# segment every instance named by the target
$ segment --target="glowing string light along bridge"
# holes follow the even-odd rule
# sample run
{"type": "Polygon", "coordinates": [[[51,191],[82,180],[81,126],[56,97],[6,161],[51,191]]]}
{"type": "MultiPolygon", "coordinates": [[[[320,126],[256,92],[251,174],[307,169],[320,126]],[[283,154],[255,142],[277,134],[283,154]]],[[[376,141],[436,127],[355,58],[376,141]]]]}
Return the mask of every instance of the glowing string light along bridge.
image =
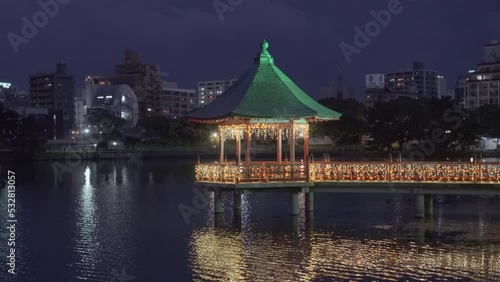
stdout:
{"type": "MultiPolygon", "coordinates": [[[[401,193],[414,194],[416,202],[416,216],[432,215],[433,204],[433,195],[500,195],[500,163],[405,163],[361,162],[309,162],[295,163],[286,162],[278,163],[274,162],[234,163],[212,163],[208,164],[198,163],[195,170],[197,185],[220,193],[224,191],[234,192],[236,204],[241,194],[255,192],[276,191],[291,192],[290,214],[298,214],[298,193],[306,193],[306,211],[313,211],[314,200],[313,192],[354,193],[401,193]]],[[[222,211],[221,207],[215,212],[222,211]]]]}
{"type": "Polygon", "coordinates": [[[226,162],[221,164],[215,163],[203,164],[199,162],[196,166],[196,182],[212,182],[232,184],[257,183],[305,182],[316,183],[328,182],[337,183],[368,183],[372,182],[379,183],[389,183],[470,184],[500,184],[500,163],[410,163],[356,162],[302,162],[293,164],[289,162],[278,163],[274,162],[258,162],[238,164],[226,162]]]}

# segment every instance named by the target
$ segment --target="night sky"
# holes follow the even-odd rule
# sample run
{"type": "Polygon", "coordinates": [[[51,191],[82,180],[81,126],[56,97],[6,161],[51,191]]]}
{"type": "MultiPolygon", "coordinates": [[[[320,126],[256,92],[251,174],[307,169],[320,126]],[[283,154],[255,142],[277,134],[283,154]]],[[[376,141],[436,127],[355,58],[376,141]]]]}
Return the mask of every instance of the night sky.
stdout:
{"type": "Polygon", "coordinates": [[[115,64],[122,62],[124,49],[129,48],[139,51],[142,62],[159,63],[162,71],[170,73],[169,80],[178,82],[181,88],[196,88],[196,82],[202,80],[237,78],[250,67],[263,39],[270,41],[269,51],[274,56],[276,64],[302,88],[314,97],[318,97],[320,87],[331,84],[336,75],[336,62],[340,62],[345,83],[364,90],[364,75],[368,73],[383,73],[396,70],[417,60],[425,61],[427,66],[444,75],[448,80],[449,87],[453,86],[458,75],[474,67],[483,57],[483,45],[494,39],[500,39],[500,0],[472,1],[401,0],[402,13],[392,16],[390,23],[358,54],[353,55],[351,64],[347,63],[338,45],[343,41],[353,45],[354,27],[364,28],[373,18],[369,11],[387,9],[389,0],[310,1],[296,0],[218,0],[222,3],[241,3],[225,14],[222,22],[211,0],[126,0],[96,1],[58,0],[69,3],[60,6],[58,13],[47,22],[28,43],[19,45],[19,53],[15,53],[7,35],[11,32],[22,36],[22,16],[32,20],[35,13],[42,10],[37,1],[2,1],[2,9],[0,50],[2,55],[0,67],[0,79],[11,81],[22,89],[27,89],[28,75],[40,72],[53,72],[58,61],[67,61],[69,71],[76,76],[78,86],[82,85],[85,74],[110,75],[115,64]]]}

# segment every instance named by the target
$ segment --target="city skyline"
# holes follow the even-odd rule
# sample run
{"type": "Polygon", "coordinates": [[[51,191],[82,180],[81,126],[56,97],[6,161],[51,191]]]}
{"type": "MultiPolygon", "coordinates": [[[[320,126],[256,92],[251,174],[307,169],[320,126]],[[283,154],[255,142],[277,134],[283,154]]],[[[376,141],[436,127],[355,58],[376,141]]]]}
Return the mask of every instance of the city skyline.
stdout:
{"type": "Polygon", "coordinates": [[[262,1],[232,1],[234,7],[224,0],[209,2],[200,1],[164,3],[153,1],[137,3],[122,1],[120,7],[115,7],[112,3],[61,1],[57,11],[26,43],[19,43],[17,55],[8,36],[13,33],[22,36],[23,17],[30,20],[43,8],[37,3],[5,3],[9,12],[5,20],[8,24],[0,27],[0,33],[7,35],[0,42],[0,51],[5,55],[0,71],[0,77],[13,83],[20,89],[27,89],[28,76],[40,72],[50,72],[55,62],[64,61],[68,64],[68,71],[75,75],[77,86],[82,84],[86,74],[111,74],[114,66],[122,60],[123,51],[128,48],[137,50],[145,62],[158,63],[162,71],[171,72],[171,78],[184,87],[195,88],[198,81],[216,79],[238,77],[244,72],[249,56],[255,55],[256,42],[266,39],[273,43],[270,49],[279,48],[280,52],[275,53],[275,61],[289,71],[289,75],[308,93],[318,99],[320,87],[332,84],[336,78],[336,61],[342,67],[343,83],[362,88],[366,73],[387,73],[398,69],[416,60],[424,61],[429,67],[448,79],[448,88],[452,87],[458,76],[475,67],[481,59],[483,45],[500,38],[500,27],[496,26],[494,7],[500,7],[500,2],[484,1],[475,4],[473,9],[466,3],[454,3],[451,10],[449,4],[430,1],[399,1],[398,11],[369,41],[367,45],[351,56],[349,64],[340,47],[343,42],[354,46],[355,28],[365,29],[374,19],[373,15],[387,8],[394,1],[351,1],[347,3],[336,1],[309,6],[298,1],[278,2],[262,1]],[[40,49],[47,50],[42,57],[37,54],[40,49]],[[222,10],[221,2],[229,10],[222,10]],[[426,17],[420,17],[425,10],[426,17]]]}

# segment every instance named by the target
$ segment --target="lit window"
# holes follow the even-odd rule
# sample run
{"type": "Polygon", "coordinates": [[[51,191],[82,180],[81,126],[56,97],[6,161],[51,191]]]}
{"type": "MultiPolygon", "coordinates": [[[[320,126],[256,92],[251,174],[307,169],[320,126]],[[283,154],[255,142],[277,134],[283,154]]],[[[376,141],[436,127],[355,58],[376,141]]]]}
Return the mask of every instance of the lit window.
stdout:
{"type": "Polygon", "coordinates": [[[153,110],[151,108],[147,108],[147,111],[150,112],[153,110]]]}
{"type": "Polygon", "coordinates": [[[106,96],[106,99],[112,99],[114,97],[112,96],[106,96]]]}

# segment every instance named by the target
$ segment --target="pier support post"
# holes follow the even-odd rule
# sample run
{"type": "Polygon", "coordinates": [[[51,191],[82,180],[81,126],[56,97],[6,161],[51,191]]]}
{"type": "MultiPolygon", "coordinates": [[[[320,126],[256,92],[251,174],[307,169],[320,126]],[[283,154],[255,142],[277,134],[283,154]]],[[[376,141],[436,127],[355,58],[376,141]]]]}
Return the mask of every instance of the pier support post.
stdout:
{"type": "Polygon", "coordinates": [[[424,196],[425,208],[425,216],[432,216],[433,214],[433,195],[430,195],[428,194],[424,196]]]}
{"type": "Polygon", "coordinates": [[[217,227],[223,227],[224,225],[224,214],[222,213],[218,213],[214,215],[214,226],[217,227]]]}
{"type": "Polygon", "coordinates": [[[241,227],[241,221],[242,217],[241,210],[234,210],[233,213],[233,227],[240,229],[241,227]]]}
{"type": "Polygon", "coordinates": [[[306,226],[307,230],[312,231],[310,230],[314,230],[314,224],[315,226],[314,219],[314,213],[310,212],[308,213],[306,213],[306,224],[307,222],[306,226]]]}
{"type": "Polygon", "coordinates": [[[233,200],[234,210],[239,211],[241,210],[241,191],[235,190],[233,193],[233,200]]]}
{"type": "Polygon", "coordinates": [[[290,195],[290,215],[299,215],[299,193],[297,192],[291,192],[290,195]]]}
{"type": "Polygon", "coordinates": [[[415,216],[418,218],[423,218],[424,216],[424,210],[425,205],[424,196],[423,194],[416,194],[415,197],[415,202],[416,212],[415,216]]]}
{"type": "Polygon", "coordinates": [[[214,199],[215,213],[224,213],[224,210],[222,192],[218,189],[217,188],[214,192],[214,199]]]}
{"type": "Polygon", "coordinates": [[[305,196],[306,212],[310,212],[314,211],[314,194],[313,192],[309,192],[305,194],[305,196]]]}

